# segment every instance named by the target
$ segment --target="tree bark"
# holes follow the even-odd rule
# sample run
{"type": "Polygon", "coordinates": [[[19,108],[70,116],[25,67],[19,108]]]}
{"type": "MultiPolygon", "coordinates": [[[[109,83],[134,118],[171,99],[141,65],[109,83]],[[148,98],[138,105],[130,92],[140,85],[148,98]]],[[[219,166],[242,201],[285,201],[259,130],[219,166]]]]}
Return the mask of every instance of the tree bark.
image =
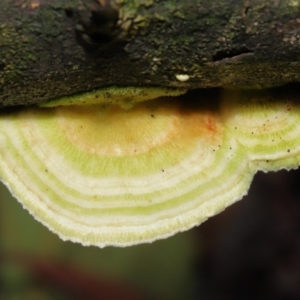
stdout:
{"type": "Polygon", "coordinates": [[[61,96],[82,92],[111,85],[122,86],[151,86],[180,87],[188,89],[227,86],[271,86],[300,81],[300,0],[133,0],[1,0],[0,17],[0,106],[25,105],[37,103],[61,96]],[[185,74],[190,77],[187,81],[178,81],[177,74],[185,74]]]}

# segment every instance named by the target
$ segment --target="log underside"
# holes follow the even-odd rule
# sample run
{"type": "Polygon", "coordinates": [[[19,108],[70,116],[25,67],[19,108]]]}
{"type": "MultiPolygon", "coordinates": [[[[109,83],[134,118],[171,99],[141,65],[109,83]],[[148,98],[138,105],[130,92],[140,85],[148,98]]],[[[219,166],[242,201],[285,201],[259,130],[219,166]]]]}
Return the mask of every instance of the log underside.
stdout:
{"type": "Polygon", "coordinates": [[[177,87],[190,89],[229,86],[275,86],[293,82],[300,82],[300,0],[170,0],[166,1],[142,0],[113,1],[105,0],[33,0],[29,1],[11,0],[2,0],[0,14],[0,106],[25,105],[38,103],[58,97],[87,91],[112,85],[121,86],[152,86],[177,87]],[[175,76],[179,74],[189,75],[188,81],[180,81],[175,76]]]}

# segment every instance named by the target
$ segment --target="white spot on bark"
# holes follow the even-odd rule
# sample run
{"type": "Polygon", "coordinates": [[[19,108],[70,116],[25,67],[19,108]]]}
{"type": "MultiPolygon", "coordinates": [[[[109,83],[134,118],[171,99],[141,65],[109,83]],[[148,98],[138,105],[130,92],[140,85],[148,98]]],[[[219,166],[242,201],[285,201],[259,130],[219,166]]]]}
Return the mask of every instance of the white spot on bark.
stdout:
{"type": "Polygon", "coordinates": [[[176,75],[176,79],[182,82],[189,80],[189,75],[185,74],[176,74],[175,77],[176,75]]]}

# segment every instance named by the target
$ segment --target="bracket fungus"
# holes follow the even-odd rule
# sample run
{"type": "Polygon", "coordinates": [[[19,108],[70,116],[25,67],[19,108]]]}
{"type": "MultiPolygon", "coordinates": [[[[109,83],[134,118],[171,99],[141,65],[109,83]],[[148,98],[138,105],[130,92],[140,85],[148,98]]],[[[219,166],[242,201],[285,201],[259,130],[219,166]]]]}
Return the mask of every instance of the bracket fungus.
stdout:
{"type": "Polygon", "coordinates": [[[246,194],[254,175],[259,170],[266,171],[297,167],[300,163],[300,109],[297,93],[278,88],[263,90],[223,90],[219,92],[188,93],[184,96],[164,97],[184,93],[180,90],[169,91],[140,90],[145,98],[121,98],[121,107],[117,105],[119,93],[105,94],[101,104],[96,104],[98,91],[71,99],[51,102],[52,108],[29,107],[15,112],[3,110],[0,116],[0,178],[7,185],[11,192],[33,216],[59,235],[62,239],[102,247],[110,245],[126,246],[164,238],[199,224],[241,198],[246,194]],[[91,105],[81,106],[57,106],[77,100],[83,102],[87,99],[91,105]],[[157,98],[150,101],[139,102],[149,98],[157,98]],[[146,97],[149,91],[152,96],[146,97]]]}

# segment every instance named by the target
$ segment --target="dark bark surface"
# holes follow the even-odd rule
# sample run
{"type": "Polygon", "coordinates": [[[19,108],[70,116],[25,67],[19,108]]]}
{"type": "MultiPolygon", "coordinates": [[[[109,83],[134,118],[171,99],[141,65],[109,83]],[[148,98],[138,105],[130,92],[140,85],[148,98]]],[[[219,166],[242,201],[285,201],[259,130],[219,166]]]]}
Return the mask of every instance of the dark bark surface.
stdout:
{"type": "Polygon", "coordinates": [[[0,17],[0,106],[21,105],[37,103],[57,97],[86,91],[111,85],[124,86],[156,86],[194,88],[229,86],[272,86],[292,82],[300,82],[300,0],[126,0],[26,0],[1,0],[0,17]],[[182,82],[176,79],[176,74],[189,74],[189,80],[182,82]]]}

